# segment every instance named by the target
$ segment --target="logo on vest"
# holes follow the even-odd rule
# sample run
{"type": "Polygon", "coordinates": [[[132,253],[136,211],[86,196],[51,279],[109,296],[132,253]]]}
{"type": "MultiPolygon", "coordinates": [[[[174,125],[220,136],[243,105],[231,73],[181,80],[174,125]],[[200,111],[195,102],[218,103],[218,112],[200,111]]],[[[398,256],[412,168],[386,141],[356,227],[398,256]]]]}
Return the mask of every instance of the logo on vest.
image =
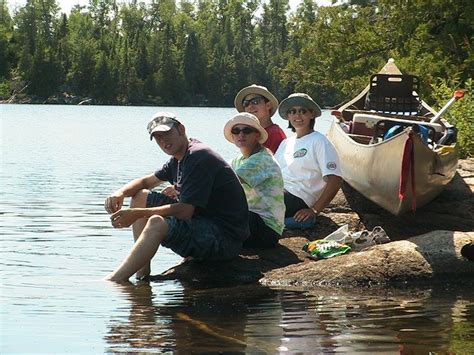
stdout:
{"type": "Polygon", "coordinates": [[[299,150],[294,153],[293,156],[295,158],[300,158],[304,157],[307,153],[307,149],[303,148],[299,150]]]}
{"type": "Polygon", "coordinates": [[[335,162],[328,162],[327,165],[327,169],[330,170],[335,170],[337,166],[335,162]]]}

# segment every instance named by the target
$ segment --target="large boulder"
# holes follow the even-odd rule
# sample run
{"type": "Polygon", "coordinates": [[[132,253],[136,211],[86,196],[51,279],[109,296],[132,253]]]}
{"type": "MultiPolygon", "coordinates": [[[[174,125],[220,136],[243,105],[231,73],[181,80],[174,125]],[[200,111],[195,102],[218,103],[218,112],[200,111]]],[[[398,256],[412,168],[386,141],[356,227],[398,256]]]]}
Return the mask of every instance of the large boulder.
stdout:
{"type": "Polygon", "coordinates": [[[259,281],[265,285],[290,286],[334,286],[381,285],[392,284],[401,282],[405,285],[409,283],[418,283],[422,281],[432,281],[467,277],[471,279],[474,275],[474,262],[470,261],[461,255],[461,249],[465,244],[474,243],[474,232],[433,231],[429,233],[405,240],[374,246],[363,252],[353,252],[337,257],[316,261],[310,260],[266,272],[264,277],[259,281]]]}
{"type": "Polygon", "coordinates": [[[187,282],[209,282],[219,284],[231,284],[260,283],[271,286],[301,286],[305,287],[322,286],[353,286],[386,285],[399,283],[415,285],[421,281],[434,281],[467,277],[471,278],[474,274],[474,263],[461,256],[460,250],[465,244],[474,243],[474,232],[433,231],[404,241],[397,241],[371,247],[363,252],[351,252],[345,255],[318,261],[308,258],[302,247],[308,240],[302,236],[282,239],[279,246],[258,252],[249,250],[238,258],[228,262],[202,262],[190,260],[168,270],[160,275],[153,276],[153,280],[175,279],[187,282]]]}

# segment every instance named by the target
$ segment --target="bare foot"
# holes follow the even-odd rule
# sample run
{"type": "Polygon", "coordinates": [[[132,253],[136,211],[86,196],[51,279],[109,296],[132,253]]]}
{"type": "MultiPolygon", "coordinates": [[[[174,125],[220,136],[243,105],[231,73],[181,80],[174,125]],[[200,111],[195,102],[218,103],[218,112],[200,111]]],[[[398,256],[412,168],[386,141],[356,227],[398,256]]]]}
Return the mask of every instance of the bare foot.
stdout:
{"type": "Polygon", "coordinates": [[[107,281],[117,282],[118,283],[129,282],[128,279],[124,280],[117,278],[116,275],[113,274],[115,273],[111,273],[105,277],[104,280],[107,281]]]}
{"type": "Polygon", "coordinates": [[[143,268],[136,272],[135,277],[137,280],[141,280],[150,276],[151,272],[151,270],[150,266],[145,266],[147,267],[143,267],[143,268]]]}

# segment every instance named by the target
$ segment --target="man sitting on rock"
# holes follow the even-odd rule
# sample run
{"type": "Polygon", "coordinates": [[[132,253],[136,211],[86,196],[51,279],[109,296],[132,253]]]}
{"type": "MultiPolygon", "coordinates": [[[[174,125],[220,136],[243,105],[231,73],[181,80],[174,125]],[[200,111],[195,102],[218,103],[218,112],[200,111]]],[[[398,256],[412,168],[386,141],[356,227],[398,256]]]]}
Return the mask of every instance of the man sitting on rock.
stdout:
{"type": "Polygon", "coordinates": [[[135,244],[120,266],[106,278],[118,282],[125,281],[135,273],[138,279],[147,278],[150,273],[150,262],[161,244],[184,257],[192,257],[196,259],[217,260],[229,259],[237,256],[241,250],[243,241],[248,237],[248,208],[246,198],[240,182],[230,166],[220,156],[198,140],[188,138],[183,124],[171,113],[161,112],[156,114],[148,125],[149,135],[171,159],[154,173],[131,181],[105,199],[105,210],[111,214],[111,221],[114,228],[123,228],[132,225],[135,244]],[[150,191],[163,182],[168,182],[173,185],[173,194],[150,191]],[[130,209],[122,209],[124,197],[131,197],[130,209]]]}

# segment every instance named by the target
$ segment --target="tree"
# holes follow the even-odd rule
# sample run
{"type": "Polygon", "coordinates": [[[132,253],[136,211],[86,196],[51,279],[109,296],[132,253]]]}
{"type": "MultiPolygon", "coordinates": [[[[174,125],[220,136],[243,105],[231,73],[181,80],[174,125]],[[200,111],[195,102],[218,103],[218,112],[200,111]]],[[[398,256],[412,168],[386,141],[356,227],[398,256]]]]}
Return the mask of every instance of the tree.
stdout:
{"type": "Polygon", "coordinates": [[[287,86],[280,80],[280,72],[286,65],[287,61],[284,55],[288,44],[288,40],[287,19],[286,14],[289,8],[288,0],[271,0],[263,5],[263,11],[261,19],[259,23],[259,35],[260,39],[259,46],[259,51],[262,56],[263,61],[262,65],[265,70],[265,76],[269,83],[264,83],[278,96],[283,96],[288,93],[287,86]]]}
{"type": "Polygon", "coordinates": [[[118,92],[116,82],[112,71],[109,65],[109,61],[106,57],[105,53],[101,52],[95,66],[94,75],[94,87],[93,94],[97,102],[101,104],[111,104],[116,103],[117,93],[118,92]]]}
{"type": "Polygon", "coordinates": [[[12,37],[12,22],[6,3],[2,3],[0,6],[0,82],[5,78],[9,77],[9,73],[14,58],[13,54],[10,50],[10,41],[12,37]]]}
{"type": "Polygon", "coordinates": [[[184,86],[182,77],[179,70],[177,49],[173,41],[173,31],[171,25],[166,25],[163,31],[163,42],[165,50],[162,53],[160,64],[160,68],[157,74],[159,95],[167,104],[181,104],[183,99],[184,86]]]}
{"type": "Polygon", "coordinates": [[[52,56],[43,49],[41,42],[40,42],[36,49],[30,70],[30,81],[29,92],[44,98],[46,98],[57,91],[58,81],[60,74],[59,66],[52,56]]]}
{"type": "Polygon", "coordinates": [[[195,32],[191,32],[187,37],[184,51],[183,68],[184,81],[189,98],[189,102],[187,103],[194,105],[202,103],[203,97],[207,94],[207,89],[206,85],[207,81],[207,75],[206,70],[207,64],[203,55],[201,46],[195,32]]]}

